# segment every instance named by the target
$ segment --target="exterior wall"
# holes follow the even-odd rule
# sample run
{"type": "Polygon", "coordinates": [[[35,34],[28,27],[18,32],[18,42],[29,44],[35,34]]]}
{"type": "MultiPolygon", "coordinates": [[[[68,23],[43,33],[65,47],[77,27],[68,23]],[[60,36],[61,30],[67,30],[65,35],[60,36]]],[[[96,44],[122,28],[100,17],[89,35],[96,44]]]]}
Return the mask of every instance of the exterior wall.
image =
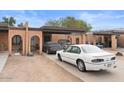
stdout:
{"type": "Polygon", "coordinates": [[[86,37],[86,43],[89,44],[93,44],[94,43],[95,35],[91,34],[87,34],[86,37]]]}
{"type": "Polygon", "coordinates": [[[56,42],[60,39],[67,39],[68,35],[62,34],[52,34],[51,42],[52,40],[52,42],[56,42]]]}
{"type": "Polygon", "coordinates": [[[111,38],[111,43],[112,41],[111,45],[113,50],[115,50],[117,47],[117,42],[116,35],[112,35],[111,38]]]}
{"type": "Polygon", "coordinates": [[[124,47],[124,36],[122,33],[116,40],[116,35],[99,35],[87,34],[86,37],[86,43],[92,43],[92,41],[94,45],[99,42],[103,43],[105,47],[109,47],[110,47],[114,50],[118,47],[124,47]],[[110,45],[109,43],[110,40],[111,42],[111,43],[110,45]],[[109,45],[111,46],[108,46],[108,43],[109,45]],[[107,46],[106,46],[106,45],[107,45],[107,46]]]}
{"type": "Polygon", "coordinates": [[[73,44],[76,44],[76,38],[79,38],[79,42],[81,45],[84,41],[85,44],[85,36],[77,34],[69,34],[71,35],[67,34],[52,34],[52,40],[50,41],[55,42],[56,42],[60,39],[66,39],[70,40],[73,44]]]}
{"type": "Polygon", "coordinates": [[[95,45],[99,42],[105,43],[104,42],[104,36],[103,35],[99,35],[87,34],[86,37],[86,42],[87,44],[91,44],[95,45]],[[101,40],[100,41],[100,39],[101,39],[101,40]]]}
{"type": "Polygon", "coordinates": [[[8,49],[8,32],[0,32],[0,51],[7,51],[8,49]]]}
{"type": "Polygon", "coordinates": [[[31,52],[31,46],[30,48],[31,43],[31,39],[33,36],[37,36],[39,39],[39,48],[40,48],[39,52],[41,55],[42,51],[42,40],[43,42],[42,37],[42,32],[40,31],[29,31],[29,47],[28,52],[31,52]]]}
{"type": "Polygon", "coordinates": [[[100,43],[99,42],[103,43],[104,42],[103,39],[104,36],[102,35],[97,35],[96,38],[96,43],[100,43]]]}
{"type": "Polygon", "coordinates": [[[25,38],[25,30],[19,30],[15,29],[17,30],[11,30],[10,28],[9,33],[9,38],[8,36],[9,45],[9,54],[12,55],[12,38],[16,35],[17,35],[21,36],[22,42],[22,53],[24,56],[26,52],[24,51],[26,50],[25,47],[26,43],[25,38]]]}
{"type": "Polygon", "coordinates": [[[26,32],[26,30],[20,30],[16,29],[12,30],[10,28],[9,33],[8,42],[9,40],[8,44],[9,42],[9,54],[12,55],[12,38],[16,35],[17,35],[21,36],[22,40],[22,55],[28,55],[26,54],[30,53],[30,52],[31,47],[30,49],[31,45],[30,47],[31,39],[33,36],[38,36],[38,37],[40,41],[39,47],[40,47],[39,53],[41,54],[42,52],[42,32],[40,31],[35,31],[37,30],[33,31],[33,30],[26,32]],[[26,35],[27,34],[29,35],[26,35]],[[29,38],[26,38],[27,37],[29,38]]]}
{"type": "Polygon", "coordinates": [[[119,36],[117,40],[118,46],[119,47],[124,47],[124,35],[123,34],[119,36]]]}
{"type": "Polygon", "coordinates": [[[76,34],[78,35],[74,34],[73,34],[69,36],[72,38],[72,43],[75,44],[76,44],[76,38],[80,39],[79,40],[79,44],[81,44],[85,42],[82,40],[86,40],[85,39],[83,35],[76,34]]]}

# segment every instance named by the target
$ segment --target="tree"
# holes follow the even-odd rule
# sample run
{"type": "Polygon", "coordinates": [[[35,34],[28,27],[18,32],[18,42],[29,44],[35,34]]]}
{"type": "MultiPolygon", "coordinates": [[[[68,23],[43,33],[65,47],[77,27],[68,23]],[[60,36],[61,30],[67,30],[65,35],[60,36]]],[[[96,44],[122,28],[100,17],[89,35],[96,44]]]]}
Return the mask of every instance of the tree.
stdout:
{"type": "Polygon", "coordinates": [[[45,25],[50,26],[60,26],[60,24],[59,20],[49,20],[49,21],[45,23],[45,25]]]}
{"type": "Polygon", "coordinates": [[[14,26],[16,23],[16,19],[15,21],[14,17],[4,17],[2,18],[3,22],[1,23],[6,23],[10,26],[14,26]]]}
{"type": "Polygon", "coordinates": [[[83,30],[90,31],[92,28],[92,26],[84,21],[79,19],[77,19],[74,17],[68,16],[64,18],[60,18],[57,20],[50,20],[44,24],[47,26],[57,26],[61,27],[74,28],[85,29],[83,30]]]}
{"type": "Polygon", "coordinates": [[[23,27],[24,26],[23,23],[21,23],[17,25],[19,26],[17,27],[23,27]]]}

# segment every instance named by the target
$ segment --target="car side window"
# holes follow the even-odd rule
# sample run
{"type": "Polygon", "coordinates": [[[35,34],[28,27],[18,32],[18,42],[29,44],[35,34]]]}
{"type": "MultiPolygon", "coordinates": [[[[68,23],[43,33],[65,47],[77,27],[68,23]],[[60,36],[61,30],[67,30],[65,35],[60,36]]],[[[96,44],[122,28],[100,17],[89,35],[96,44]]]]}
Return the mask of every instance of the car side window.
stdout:
{"type": "Polygon", "coordinates": [[[67,52],[71,52],[72,46],[70,46],[64,51],[67,52]]]}
{"type": "Polygon", "coordinates": [[[81,53],[81,49],[79,47],[75,46],[73,46],[71,50],[71,53],[80,54],[81,53]]]}

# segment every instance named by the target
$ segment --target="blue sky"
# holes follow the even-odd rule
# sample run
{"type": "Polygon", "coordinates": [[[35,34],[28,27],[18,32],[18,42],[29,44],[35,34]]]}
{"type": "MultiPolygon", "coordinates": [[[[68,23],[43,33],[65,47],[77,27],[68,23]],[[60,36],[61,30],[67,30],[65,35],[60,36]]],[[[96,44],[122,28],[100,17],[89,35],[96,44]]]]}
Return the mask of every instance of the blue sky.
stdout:
{"type": "Polygon", "coordinates": [[[13,10],[0,10],[0,21],[1,21],[3,16],[9,17],[12,16],[16,19],[18,25],[21,21],[22,22],[28,21],[30,26],[35,27],[39,27],[43,26],[46,21],[49,20],[53,19],[57,19],[61,17],[72,16],[76,17],[77,19],[81,19],[92,25],[93,29],[93,30],[106,29],[120,28],[124,28],[124,12],[122,9],[121,11],[117,10],[109,11],[111,10],[100,10],[102,11],[98,10],[25,10],[27,11],[19,10],[14,11],[16,10],[11,11],[13,10]]]}

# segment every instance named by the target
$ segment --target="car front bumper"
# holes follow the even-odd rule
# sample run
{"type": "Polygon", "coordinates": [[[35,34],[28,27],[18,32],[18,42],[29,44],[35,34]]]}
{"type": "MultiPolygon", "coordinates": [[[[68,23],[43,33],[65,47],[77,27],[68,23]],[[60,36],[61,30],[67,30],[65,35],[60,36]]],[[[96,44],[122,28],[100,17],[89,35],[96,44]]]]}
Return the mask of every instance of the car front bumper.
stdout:
{"type": "Polygon", "coordinates": [[[111,61],[97,64],[98,63],[93,63],[87,62],[85,63],[86,69],[87,70],[101,70],[112,69],[117,67],[116,64],[116,59],[115,61],[111,61]]]}

